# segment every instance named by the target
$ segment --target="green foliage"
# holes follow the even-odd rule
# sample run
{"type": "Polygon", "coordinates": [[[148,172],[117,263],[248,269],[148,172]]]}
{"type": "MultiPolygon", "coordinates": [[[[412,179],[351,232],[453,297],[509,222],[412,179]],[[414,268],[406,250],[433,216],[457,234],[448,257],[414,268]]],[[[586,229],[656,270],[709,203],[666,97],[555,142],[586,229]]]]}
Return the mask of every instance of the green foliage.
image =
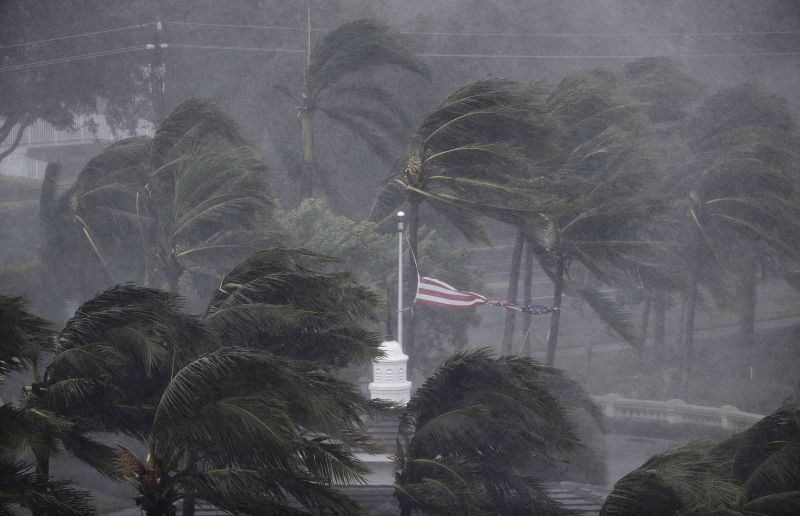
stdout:
{"type": "Polygon", "coordinates": [[[513,184],[513,179],[523,177],[529,166],[529,149],[539,149],[550,128],[534,115],[540,110],[534,93],[509,80],[491,79],[472,83],[453,92],[430,113],[419,127],[402,161],[379,192],[373,207],[373,217],[379,220],[391,215],[406,202],[418,204],[425,201],[440,215],[472,241],[490,242],[485,228],[478,220],[475,210],[496,208],[497,196],[520,196],[521,190],[513,184]]]}
{"type": "Polygon", "coordinates": [[[800,489],[800,410],[796,402],[791,402],[760,421],[747,430],[730,438],[715,446],[706,442],[692,442],[653,457],[642,466],[618,481],[603,508],[601,514],[632,514],[644,511],[650,514],[740,514],[746,515],[773,514],[792,514],[799,509],[797,493],[800,489]]]}
{"type": "Polygon", "coordinates": [[[375,292],[359,283],[352,272],[322,272],[323,267],[337,260],[307,251],[276,249],[256,252],[223,276],[219,287],[214,293],[206,314],[207,323],[222,341],[231,338],[282,356],[316,361],[327,366],[341,367],[352,364],[367,364],[378,356],[380,340],[377,335],[365,330],[361,325],[375,322],[380,298],[375,292]]]}
{"type": "Polygon", "coordinates": [[[50,515],[57,516],[87,516],[96,514],[91,503],[91,499],[87,493],[70,487],[69,482],[61,481],[51,481],[31,471],[31,466],[21,462],[11,462],[0,459],[0,516],[11,516],[18,513],[14,510],[15,506],[38,512],[43,511],[50,515]]]}
{"type": "MultiPolygon", "coordinates": [[[[284,226],[292,228],[293,243],[297,246],[339,258],[340,262],[331,264],[336,268],[354,271],[371,284],[381,293],[387,292],[391,306],[396,298],[396,286],[397,242],[395,236],[381,232],[376,224],[366,221],[357,222],[334,214],[320,200],[304,200],[297,209],[287,213],[284,219],[284,226]]],[[[452,353],[462,349],[467,345],[467,328],[478,324],[480,320],[474,310],[456,312],[420,306],[414,306],[414,315],[417,320],[416,334],[424,346],[418,350],[420,368],[413,371],[420,381],[433,371],[434,367],[452,353]]],[[[423,236],[418,252],[417,261],[422,274],[429,275],[471,291],[479,291],[480,284],[468,266],[470,257],[465,248],[455,249],[435,231],[423,227],[423,236]]]]}
{"type": "Polygon", "coordinates": [[[43,352],[52,349],[50,338],[52,333],[47,322],[27,311],[27,302],[21,297],[11,297],[0,294],[0,378],[11,371],[18,371],[29,365],[37,363],[39,355],[43,352]]]}
{"type": "Polygon", "coordinates": [[[328,89],[338,81],[358,71],[377,66],[396,66],[425,77],[430,73],[428,67],[406,49],[400,35],[394,32],[384,23],[376,19],[360,19],[340,26],[329,33],[313,48],[306,78],[308,89],[314,95],[328,89]]]}
{"type": "Polygon", "coordinates": [[[337,258],[341,261],[333,266],[358,273],[361,277],[383,290],[392,283],[390,271],[396,269],[396,239],[390,234],[381,233],[374,223],[367,221],[355,221],[334,213],[321,200],[307,199],[302,202],[298,208],[285,214],[283,222],[286,227],[292,228],[291,240],[294,246],[337,258]]]}
{"type": "MultiPolygon", "coordinates": [[[[493,359],[486,349],[455,354],[449,358],[413,395],[401,416],[397,456],[398,470],[395,488],[401,507],[423,511],[427,514],[511,514],[534,511],[538,514],[562,514],[560,506],[545,495],[538,483],[540,467],[564,460],[578,444],[573,423],[558,392],[558,385],[568,382],[556,370],[542,366],[531,359],[507,356],[493,359]]],[[[573,394],[589,402],[573,385],[573,394]]]]}
{"type": "MultiPolygon", "coordinates": [[[[79,432],[69,420],[47,411],[20,407],[0,402],[0,466],[0,514],[10,516],[17,513],[16,508],[24,508],[33,511],[41,511],[58,516],[74,516],[95,514],[91,499],[87,493],[72,488],[68,481],[52,481],[40,471],[32,471],[32,466],[13,457],[20,452],[30,450],[38,457],[43,453],[56,453],[59,449],[52,435],[59,434],[66,437],[65,441],[69,441],[79,432]]],[[[47,322],[27,311],[26,303],[22,298],[0,295],[0,382],[4,381],[4,374],[31,366],[37,375],[42,353],[52,349],[51,340],[52,333],[47,322]]]]}
{"type": "Polygon", "coordinates": [[[365,18],[346,23],[326,34],[308,53],[298,117],[301,124],[302,184],[301,199],[312,195],[312,181],[318,181],[332,202],[341,197],[341,185],[327,176],[331,173],[316,165],[314,158],[314,126],[312,120],[315,113],[321,113],[330,120],[345,127],[376,155],[386,161],[391,161],[394,142],[405,140],[410,125],[406,107],[369,75],[377,67],[389,67],[404,70],[425,78],[430,76],[429,68],[407,48],[404,38],[379,19],[365,18]]]}
{"type": "Polygon", "coordinates": [[[378,337],[360,326],[374,319],[378,298],[349,273],[324,271],[335,259],[306,251],[276,249],[257,252],[229,271],[222,279],[203,317],[185,315],[178,295],[128,284],[110,288],[82,305],[59,335],[59,346],[42,382],[31,385],[28,408],[66,416],[72,439],[61,438],[62,446],[94,466],[109,465],[111,457],[76,431],[123,432],[147,441],[150,456],[143,462],[127,449],[117,450],[113,474],[127,478],[139,489],[138,506],[159,514],[167,514],[175,501],[185,496],[200,497],[227,511],[269,507],[276,513],[292,513],[294,501],[310,509],[330,506],[343,514],[362,514],[356,503],[329,487],[335,482],[360,482],[366,469],[350,450],[371,447],[361,421],[371,406],[354,385],[338,378],[336,368],[373,359],[378,353],[378,337]]]}

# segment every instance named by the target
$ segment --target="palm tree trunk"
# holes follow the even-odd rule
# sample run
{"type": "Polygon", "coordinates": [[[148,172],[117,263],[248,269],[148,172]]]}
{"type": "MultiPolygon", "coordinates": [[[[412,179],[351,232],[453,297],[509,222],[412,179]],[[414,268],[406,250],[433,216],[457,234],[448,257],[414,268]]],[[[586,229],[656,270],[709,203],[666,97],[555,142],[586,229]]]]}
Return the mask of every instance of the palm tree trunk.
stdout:
{"type": "Polygon", "coordinates": [[[553,307],[557,309],[551,312],[550,327],[545,365],[550,366],[554,365],[555,354],[557,343],[560,319],[560,310],[562,298],[564,269],[564,258],[559,255],[556,258],[557,260],[554,278],[553,307]]]}
{"type": "Polygon", "coordinates": [[[683,354],[680,381],[680,391],[681,399],[688,401],[688,396],[691,368],[693,358],[694,334],[696,303],[698,291],[697,283],[699,278],[700,264],[700,246],[701,238],[700,229],[695,227],[690,258],[690,272],[688,286],[685,296],[685,309],[684,324],[682,333],[683,337],[683,354]]]}
{"type": "Polygon", "coordinates": [[[665,345],[666,327],[666,293],[660,289],[656,289],[653,294],[654,328],[653,327],[654,339],[654,348],[660,352],[664,350],[665,345]]]}
{"type": "MultiPolygon", "coordinates": [[[[50,451],[46,449],[39,453],[34,452],[36,465],[35,470],[36,474],[49,481],[50,451]]],[[[47,511],[39,509],[31,511],[32,516],[47,516],[47,511]]],[[[45,439],[49,439],[49,432],[45,434],[45,439]]]]}
{"type": "Polygon", "coordinates": [[[178,293],[181,271],[179,267],[176,263],[168,263],[166,269],[165,274],[168,287],[170,292],[176,294],[178,293]]]}
{"type": "MultiPolygon", "coordinates": [[[[182,516],[194,516],[195,512],[196,498],[190,494],[183,497],[182,508],[182,516]]],[[[199,453],[193,449],[189,449],[187,453],[187,463],[192,469],[190,475],[192,476],[196,476],[196,465],[199,453]]]]}
{"type": "Polygon", "coordinates": [[[647,289],[642,311],[641,320],[641,330],[638,354],[638,362],[637,367],[640,377],[642,377],[646,366],[647,354],[647,348],[646,348],[651,306],[651,292],[647,289]]]}
{"type": "Polygon", "coordinates": [[[307,108],[301,108],[298,117],[301,128],[301,139],[302,157],[299,194],[300,196],[300,201],[312,197],[313,193],[313,178],[314,166],[313,143],[313,129],[312,118],[307,108]]]}
{"type": "Polygon", "coordinates": [[[758,265],[755,253],[751,253],[747,258],[741,278],[739,302],[740,306],[740,338],[743,345],[754,346],[755,324],[755,315],[757,299],[757,275],[758,265]]]}
{"type": "MultiPolygon", "coordinates": [[[[522,230],[518,230],[513,247],[509,281],[506,300],[511,303],[516,304],[519,279],[524,243],[524,235],[522,230]]],[[[510,355],[512,350],[512,344],[514,335],[516,311],[507,309],[505,316],[505,326],[502,344],[502,355],[510,355]]]]}
{"type": "MultiPolygon", "coordinates": [[[[532,303],[533,283],[533,266],[534,256],[533,247],[528,239],[526,239],[523,271],[524,269],[523,286],[523,302],[524,306],[528,306],[532,303]]],[[[529,335],[531,324],[531,314],[526,314],[523,318],[523,341],[520,353],[521,356],[530,356],[530,349],[531,347],[529,335]]]]}

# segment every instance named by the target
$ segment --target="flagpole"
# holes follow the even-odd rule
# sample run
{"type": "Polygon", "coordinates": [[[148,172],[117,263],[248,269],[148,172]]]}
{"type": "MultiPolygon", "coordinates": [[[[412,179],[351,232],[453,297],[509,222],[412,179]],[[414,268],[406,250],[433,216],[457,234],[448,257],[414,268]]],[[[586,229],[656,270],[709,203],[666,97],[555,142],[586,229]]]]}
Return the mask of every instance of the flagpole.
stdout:
{"type": "Polygon", "coordinates": [[[403,260],[404,212],[400,210],[397,214],[398,220],[398,275],[397,320],[397,340],[402,351],[403,339],[403,260]]]}

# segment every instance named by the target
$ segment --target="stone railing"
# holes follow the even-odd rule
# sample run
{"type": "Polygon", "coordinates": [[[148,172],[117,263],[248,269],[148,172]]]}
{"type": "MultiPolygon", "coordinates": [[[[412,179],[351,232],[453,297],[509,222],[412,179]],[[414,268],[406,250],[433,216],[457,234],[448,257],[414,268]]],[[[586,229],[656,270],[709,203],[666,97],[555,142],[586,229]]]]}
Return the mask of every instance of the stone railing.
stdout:
{"type": "Polygon", "coordinates": [[[625,398],[617,394],[609,394],[601,396],[592,396],[593,400],[601,407],[605,416],[609,418],[622,418],[644,422],[661,422],[673,424],[686,424],[712,426],[732,431],[739,431],[747,429],[765,416],[740,411],[735,406],[726,405],[718,408],[714,407],[687,404],[683,401],[678,399],[672,399],[664,401],[657,401],[625,398]]]}

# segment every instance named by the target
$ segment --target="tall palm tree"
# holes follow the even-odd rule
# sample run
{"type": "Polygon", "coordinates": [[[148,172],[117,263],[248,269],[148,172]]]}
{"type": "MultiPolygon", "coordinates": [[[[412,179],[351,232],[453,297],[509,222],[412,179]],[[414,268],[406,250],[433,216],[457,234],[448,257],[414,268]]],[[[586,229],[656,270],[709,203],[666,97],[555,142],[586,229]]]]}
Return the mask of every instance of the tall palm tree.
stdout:
{"type": "Polygon", "coordinates": [[[740,295],[742,334],[745,339],[750,339],[754,333],[755,289],[755,273],[759,264],[769,262],[795,264],[800,256],[800,247],[797,234],[800,223],[796,203],[800,185],[796,172],[797,129],[782,99],[767,94],[748,84],[721,91],[708,99],[696,111],[691,122],[688,139],[693,153],[692,159],[675,181],[672,191],[674,195],[682,196],[690,235],[687,245],[689,260],[687,286],[685,294],[687,316],[683,330],[685,346],[681,379],[682,395],[687,394],[693,350],[694,317],[701,272],[708,267],[734,275],[740,295]]]}
{"type": "MultiPolygon", "coordinates": [[[[183,278],[209,283],[216,282],[230,256],[244,255],[243,251],[256,249],[265,239],[264,225],[268,220],[273,205],[265,184],[266,169],[256,150],[245,142],[233,121],[214,104],[204,100],[192,99],[178,106],[157,128],[153,137],[137,137],[114,143],[92,159],[81,172],[76,182],[60,203],[61,208],[68,210],[67,221],[74,226],[84,241],[84,252],[93,256],[106,275],[102,287],[125,280],[143,280],[145,284],[167,286],[171,292],[177,292],[183,278]]],[[[50,253],[67,252],[82,248],[75,242],[61,242],[60,248],[52,249],[50,253]]]]}
{"type": "MultiPolygon", "coordinates": [[[[549,194],[562,201],[550,210],[542,209],[537,217],[509,221],[527,233],[527,244],[554,285],[553,305],[560,308],[565,287],[571,288],[586,301],[597,314],[631,345],[640,346],[641,340],[623,312],[591,286],[568,281],[568,273],[571,263],[578,263],[590,272],[595,283],[616,284],[638,281],[649,266],[635,256],[655,244],[643,238],[643,225],[660,207],[650,185],[657,180],[657,154],[644,136],[652,134],[654,140],[664,138],[665,129],[681,120],[697,89],[693,81],[670,61],[662,58],[641,59],[626,66],[621,73],[602,69],[578,72],[565,77],[550,95],[545,106],[546,113],[559,128],[555,135],[555,143],[545,166],[551,170],[535,183],[536,195],[549,194]]],[[[551,314],[546,363],[551,366],[554,362],[560,323],[560,310],[551,314]]]]}
{"type": "MultiPolygon", "coordinates": [[[[421,207],[423,202],[469,239],[489,243],[488,233],[475,210],[490,214],[501,206],[506,210],[512,210],[507,196],[520,189],[514,181],[524,177],[530,164],[529,156],[522,144],[544,140],[550,128],[540,120],[532,116],[536,109],[531,92],[508,80],[492,79],[472,83],[456,90],[440,103],[426,118],[417,130],[401,163],[379,192],[373,208],[373,217],[380,219],[387,217],[402,206],[406,207],[408,224],[410,293],[417,274],[413,264],[417,254],[421,207]]],[[[408,317],[409,327],[406,335],[407,353],[414,359],[413,317],[408,317]]]]}
{"type": "Polygon", "coordinates": [[[409,124],[405,109],[384,89],[373,82],[364,80],[363,74],[376,67],[386,66],[397,67],[425,78],[430,76],[429,68],[409,51],[401,36],[384,23],[375,19],[361,19],[347,23],[332,31],[311,48],[310,10],[308,16],[308,50],[303,78],[303,85],[298,111],[301,132],[302,162],[300,181],[300,200],[312,197],[315,177],[324,185],[330,185],[329,179],[324,176],[315,159],[314,142],[314,114],[319,113],[344,126],[365,143],[379,156],[389,158],[387,139],[404,139],[404,131],[409,124]]]}
{"type": "MultiPolygon", "coordinates": [[[[486,349],[459,353],[446,360],[430,378],[415,391],[400,418],[400,436],[398,442],[395,493],[400,502],[402,516],[408,516],[415,510],[430,514],[562,514],[563,510],[542,491],[539,481],[542,466],[564,460],[578,444],[574,426],[556,388],[565,381],[556,370],[541,366],[532,359],[506,356],[494,359],[486,349]]],[[[592,404],[575,388],[572,402],[592,404]]]]}

